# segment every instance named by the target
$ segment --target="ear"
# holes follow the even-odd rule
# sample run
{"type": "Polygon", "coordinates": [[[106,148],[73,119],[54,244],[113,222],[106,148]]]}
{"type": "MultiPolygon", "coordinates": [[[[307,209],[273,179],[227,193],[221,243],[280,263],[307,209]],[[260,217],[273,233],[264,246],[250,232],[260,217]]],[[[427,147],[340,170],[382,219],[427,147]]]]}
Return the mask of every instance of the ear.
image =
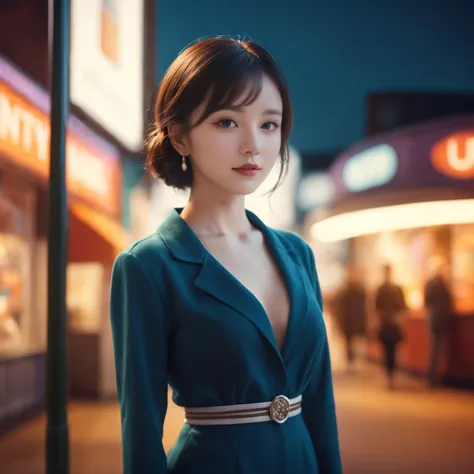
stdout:
{"type": "Polygon", "coordinates": [[[190,148],[188,140],[185,134],[184,134],[182,125],[175,123],[168,126],[168,134],[171,142],[176,151],[182,156],[190,156],[190,148]]]}

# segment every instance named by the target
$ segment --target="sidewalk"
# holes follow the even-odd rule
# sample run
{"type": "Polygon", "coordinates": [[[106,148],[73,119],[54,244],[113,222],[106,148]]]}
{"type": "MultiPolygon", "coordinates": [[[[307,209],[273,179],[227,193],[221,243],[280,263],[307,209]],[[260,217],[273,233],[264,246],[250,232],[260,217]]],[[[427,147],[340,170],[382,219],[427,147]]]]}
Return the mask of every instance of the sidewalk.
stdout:
{"type": "Polygon", "coordinates": [[[447,389],[430,390],[424,380],[402,373],[397,373],[395,390],[388,391],[382,367],[372,363],[360,362],[354,375],[346,372],[342,343],[328,326],[333,366],[333,376],[335,388],[341,445],[345,474],[474,474],[474,393],[447,389]]]}
{"type": "MultiPolygon", "coordinates": [[[[332,338],[331,349],[333,356],[335,390],[338,414],[341,446],[345,474],[474,474],[474,394],[445,390],[428,391],[422,381],[400,374],[396,391],[388,391],[380,369],[374,365],[362,364],[354,375],[345,374],[337,341],[332,338]]],[[[121,474],[120,429],[119,413],[117,404],[75,404],[70,405],[69,415],[71,448],[71,474],[121,474]]],[[[44,418],[40,417],[0,439],[0,474],[44,474],[44,418]]],[[[174,442],[182,424],[182,410],[170,404],[165,426],[165,450],[169,449],[174,442]]]]}

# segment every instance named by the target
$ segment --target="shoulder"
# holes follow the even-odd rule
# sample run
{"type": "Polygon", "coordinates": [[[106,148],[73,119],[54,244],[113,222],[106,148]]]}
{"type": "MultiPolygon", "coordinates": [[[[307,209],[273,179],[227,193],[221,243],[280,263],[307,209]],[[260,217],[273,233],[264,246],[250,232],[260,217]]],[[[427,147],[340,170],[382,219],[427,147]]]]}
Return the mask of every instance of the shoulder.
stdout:
{"type": "Polygon", "coordinates": [[[276,237],[285,248],[287,252],[303,265],[311,279],[319,286],[319,279],[318,272],[313,251],[310,245],[300,236],[294,232],[283,230],[276,230],[272,229],[276,236],[276,237]]]}
{"type": "MultiPolygon", "coordinates": [[[[113,265],[110,286],[110,315],[116,331],[129,331],[130,324],[124,324],[125,320],[142,321],[138,324],[146,324],[148,329],[164,321],[168,326],[168,319],[154,316],[158,314],[165,315],[169,307],[170,283],[167,277],[167,269],[165,260],[167,251],[163,244],[159,235],[153,234],[135,242],[117,256],[113,265]]],[[[147,337],[141,334],[136,336],[140,338],[147,337]]]]}
{"type": "Polygon", "coordinates": [[[155,258],[158,256],[164,257],[168,253],[167,248],[162,239],[158,231],[157,231],[143,238],[136,241],[126,249],[123,253],[132,255],[142,262],[144,262],[151,258],[155,258]]]}
{"type": "Polygon", "coordinates": [[[322,294],[320,286],[318,272],[316,267],[314,254],[312,249],[308,243],[300,236],[294,232],[281,230],[272,230],[275,234],[276,237],[287,250],[289,254],[292,254],[304,267],[316,291],[317,300],[322,311],[323,305],[322,294]]]}
{"type": "Polygon", "coordinates": [[[310,245],[299,235],[293,232],[285,230],[281,230],[271,229],[271,230],[276,236],[280,243],[286,248],[288,252],[292,252],[305,259],[309,264],[314,265],[314,256],[313,251],[310,245]]]}
{"type": "Polygon", "coordinates": [[[252,223],[271,238],[274,242],[289,253],[293,253],[300,256],[310,256],[314,259],[313,253],[310,247],[301,236],[291,231],[273,228],[268,226],[261,221],[254,213],[247,211],[247,215],[252,223]]]}
{"type": "Polygon", "coordinates": [[[169,253],[161,237],[157,231],[148,236],[136,241],[118,255],[115,260],[114,265],[114,271],[121,271],[141,273],[145,276],[152,277],[156,277],[157,271],[165,266],[166,261],[169,257],[169,253]]]}

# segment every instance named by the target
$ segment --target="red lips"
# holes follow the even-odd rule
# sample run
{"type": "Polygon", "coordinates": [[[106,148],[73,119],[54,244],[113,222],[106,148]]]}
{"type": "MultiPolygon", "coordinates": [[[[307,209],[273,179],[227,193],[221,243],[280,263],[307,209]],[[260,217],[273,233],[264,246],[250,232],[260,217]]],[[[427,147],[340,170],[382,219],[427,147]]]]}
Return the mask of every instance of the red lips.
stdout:
{"type": "Polygon", "coordinates": [[[240,167],[236,168],[232,168],[235,170],[261,170],[259,169],[261,168],[254,164],[245,164],[240,167]]]}
{"type": "Polygon", "coordinates": [[[249,177],[253,177],[257,175],[257,173],[261,170],[260,167],[254,164],[245,164],[238,168],[233,168],[233,170],[243,176],[249,177]]]}

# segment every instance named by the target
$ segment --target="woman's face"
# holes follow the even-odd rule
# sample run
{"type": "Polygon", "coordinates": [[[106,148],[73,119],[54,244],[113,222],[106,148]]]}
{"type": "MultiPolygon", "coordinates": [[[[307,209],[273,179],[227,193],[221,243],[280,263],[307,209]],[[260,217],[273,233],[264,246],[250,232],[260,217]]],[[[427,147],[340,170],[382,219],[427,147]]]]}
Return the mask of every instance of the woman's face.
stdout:
{"type": "MultiPolygon", "coordinates": [[[[271,79],[264,76],[261,93],[253,103],[238,109],[216,111],[197,126],[191,129],[186,140],[188,154],[192,162],[194,179],[193,188],[200,187],[209,189],[209,185],[213,185],[228,193],[238,195],[246,195],[254,192],[267,177],[279,156],[281,144],[282,100],[278,89],[271,79]]],[[[191,123],[198,121],[206,104],[202,104],[191,116],[191,123]]]]}

